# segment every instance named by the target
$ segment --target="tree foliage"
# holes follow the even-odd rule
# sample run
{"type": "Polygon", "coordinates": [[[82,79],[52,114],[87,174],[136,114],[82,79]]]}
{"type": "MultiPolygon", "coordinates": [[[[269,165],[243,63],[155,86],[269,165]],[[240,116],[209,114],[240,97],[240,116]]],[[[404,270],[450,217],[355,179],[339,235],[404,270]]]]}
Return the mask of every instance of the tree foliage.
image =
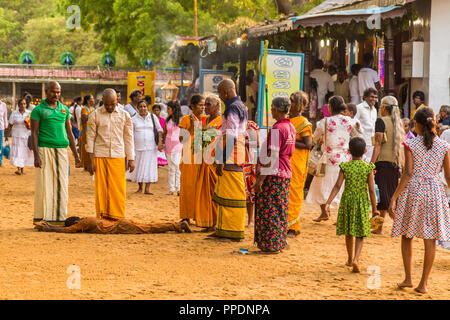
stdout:
{"type": "MultiPolygon", "coordinates": [[[[176,36],[193,36],[193,29],[194,9],[192,0],[106,0],[100,1],[76,0],[60,0],[59,5],[61,12],[68,6],[74,4],[81,8],[81,18],[83,27],[87,29],[93,26],[101,35],[101,39],[108,49],[114,52],[120,52],[127,55],[130,63],[137,65],[142,57],[147,57],[155,61],[160,62],[165,58],[169,48],[176,36]]],[[[240,17],[245,17],[257,21],[262,21],[266,18],[277,16],[273,0],[198,0],[198,33],[203,36],[216,34],[215,26],[221,23],[232,23],[240,17]]]]}

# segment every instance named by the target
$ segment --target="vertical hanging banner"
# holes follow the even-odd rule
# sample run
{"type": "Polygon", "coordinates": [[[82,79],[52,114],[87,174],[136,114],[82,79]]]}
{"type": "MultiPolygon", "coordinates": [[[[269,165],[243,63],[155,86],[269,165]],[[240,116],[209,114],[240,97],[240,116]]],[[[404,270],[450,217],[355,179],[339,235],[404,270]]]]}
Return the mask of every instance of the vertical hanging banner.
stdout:
{"type": "Polygon", "coordinates": [[[302,90],[303,86],[304,66],[304,54],[300,53],[291,53],[281,50],[268,49],[268,43],[261,42],[260,69],[258,107],[258,125],[263,128],[271,127],[275,122],[270,112],[270,108],[272,101],[275,97],[285,97],[289,99],[290,95],[297,91],[302,90]],[[267,123],[266,116],[266,104],[264,91],[266,83],[268,87],[268,95],[267,95],[269,110],[269,123],[267,123]]]}
{"type": "Polygon", "coordinates": [[[132,91],[136,89],[141,90],[143,96],[151,96],[153,103],[155,100],[155,90],[156,70],[152,71],[128,72],[127,91],[127,104],[131,101],[129,97],[132,91]]]}

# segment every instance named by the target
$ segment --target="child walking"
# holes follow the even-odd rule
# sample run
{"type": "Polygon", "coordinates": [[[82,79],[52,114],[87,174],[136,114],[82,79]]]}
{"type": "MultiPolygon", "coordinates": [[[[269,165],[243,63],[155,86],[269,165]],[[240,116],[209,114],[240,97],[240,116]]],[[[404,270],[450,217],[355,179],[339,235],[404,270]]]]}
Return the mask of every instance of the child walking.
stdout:
{"type": "Polygon", "coordinates": [[[350,139],[349,146],[350,152],[352,156],[352,160],[348,162],[341,162],[339,176],[326,204],[325,210],[330,214],[330,205],[338,193],[345,179],[345,187],[341,198],[336,225],[336,235],[345,235],[346,246],[348,255],[347,266],[352,266],[352,271],[356,273],[360,272],[359,258],[363,245],[363,241],[365,237],[370,237],[371,233],[369,213],[370,204],[375,215],[379,215],[376,210],[377,204],[374,183],[374,176],[373,172],[375,165],[371,163],[367,163],[361,159],[366,151],[366,145],[364,139],[357,137],[350,139]],[[354,255],[353,250],[354,237],[356,239],[354,249],[354,255]],[[367,191],[369,186],[370,202],[367,191]]]}
{"type": "Polygon", "coordinates": [[[405,147],[405,171],[391,200],[389,213],[394,220],[392,231],[392,237],[402,236],[401,249],[405,274],[405,280],[397,285],[401,288],[413,287],[412,278],[412,243],[414,237],[423,239],[425,250],[424,261],[421,281],[414,290],[419,293],[427,293],[427,282],[434,261],[436,248],[436,240],[445,242],[450,240],[450,212],[445,190],[440,181],[440,172],[443,167],[446,182],[450,186],[450,145],[437,137],[436,128],[436,123],[433,110],[427,107],[423,107],[414,114],[415,128],[418,136],[403,143],[405,147]]]}

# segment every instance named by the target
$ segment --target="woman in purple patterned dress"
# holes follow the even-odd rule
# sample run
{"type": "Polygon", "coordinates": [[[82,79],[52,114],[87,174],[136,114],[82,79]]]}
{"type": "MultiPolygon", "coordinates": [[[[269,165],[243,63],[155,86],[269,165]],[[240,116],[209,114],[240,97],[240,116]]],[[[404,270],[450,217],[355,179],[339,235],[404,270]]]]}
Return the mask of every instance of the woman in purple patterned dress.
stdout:
{"type": "Polygon", "coordinates": [[[290,105],[289,99],[282,97],[276,97],[272,102],[271,113],[276,122],[269,133],[266,142],[262,145],[257,172],[257,179],[255,184],[256,200],[255,229],[255,241],[262,252],[271,253],[278,253],[286,247],[289,196],[290,186],[290,181],[292,177],[290,159],[295,149],[296,131],[288,117],[290,105]]]}

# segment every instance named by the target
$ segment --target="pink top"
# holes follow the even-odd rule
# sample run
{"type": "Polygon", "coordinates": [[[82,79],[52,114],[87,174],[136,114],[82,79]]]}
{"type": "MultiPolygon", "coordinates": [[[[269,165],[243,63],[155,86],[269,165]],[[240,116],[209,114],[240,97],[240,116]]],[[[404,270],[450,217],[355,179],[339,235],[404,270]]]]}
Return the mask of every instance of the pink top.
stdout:
{"type": "Polygon", "coordinates": [[[331,115],[331,114],[328,109],[328,105],[323,105],[321,108],[322,113],[324,117],[330,117],[331,115]]]}
{"type": "Polygon", "coordinates": [[[270,172],[264,172],[266,168],[258,167],[258,171],[263,175],[270,175],[285,178],[292,178],[292,175],[290,159],[295,149],[296,135],[296,131],[289,119],[281,119],[274,124],[268,135],[267,139],[262,146],[262,150],[267,150],[267,144],[269,144],[270,153],[278,153],[278,159],[275,160],[275,163],[271,163],[270,172]]]}
{"type": "Polygon", "coordinates": [[[171,120],[170,119],[167,123],[166,127],[167,133],[165,143],[165,152],[168,154],[172,154],[181,153],[183,145],[181,144],[179,140],[180,128],[171,120]]]}

